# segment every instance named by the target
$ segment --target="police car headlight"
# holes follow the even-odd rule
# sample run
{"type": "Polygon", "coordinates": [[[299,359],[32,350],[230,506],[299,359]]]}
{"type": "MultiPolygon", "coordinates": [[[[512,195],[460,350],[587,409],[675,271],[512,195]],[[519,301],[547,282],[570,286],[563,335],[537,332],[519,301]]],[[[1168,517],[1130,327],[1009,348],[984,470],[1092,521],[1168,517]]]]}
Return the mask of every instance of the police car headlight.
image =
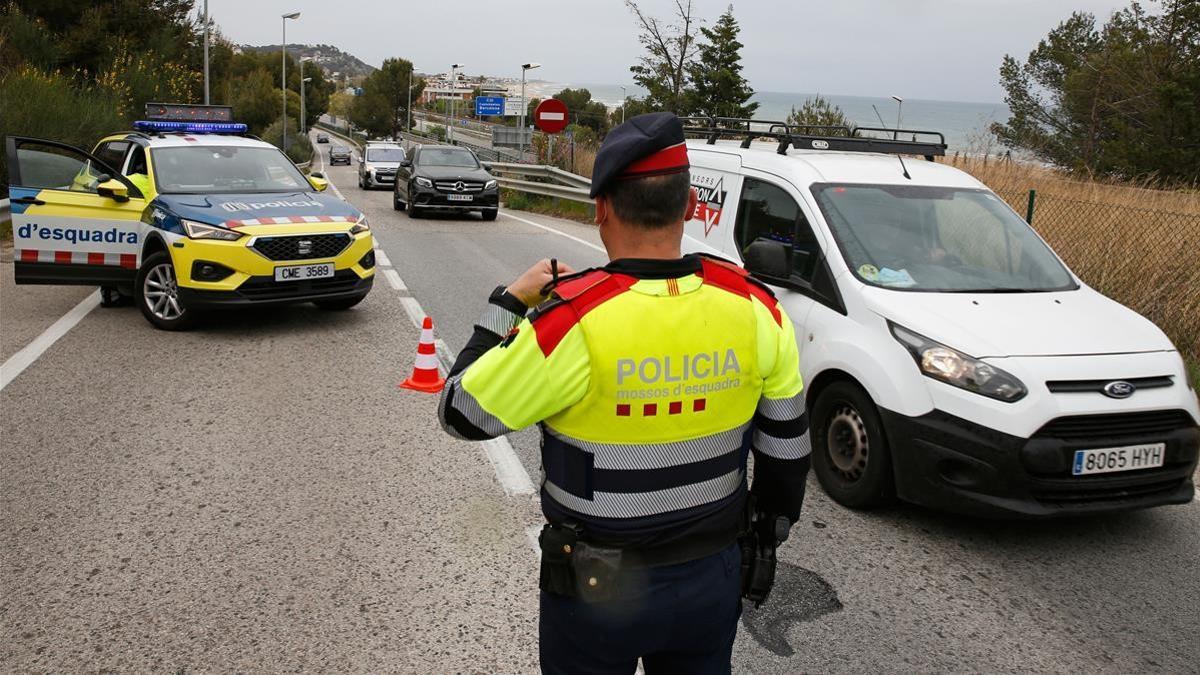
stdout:
{"type": "Polygon", "coordinates": [[[434,185],[431,180],[423,177],[416,177],[415,180],[416,184],[423,187],[430,188],[434,185]]]}
{"type": "Polygon", "coordinates": [[[365,215],[360,215],[350,230],[350,235],[355,235],[360,233],[369,231],[370,229],[368,221],[365,215]]]}
{"type": "Polygon", "coordinates": [[[1001,369],[890,322],[889,326],[893,336],[907,349],[924,375],[975,393],[1006,402],[1014,402],[1024,397],[1027,393],[1025,386],[1014,376],[1001,369]]]}
{"type": "Polygon", "coordinates": [[[484,189],[489,190],[495,188],[499,183],[495,180],[490,180],[485,183],[484,189]]]}
{"type": "Polygon", "coordinates": [[[194,239],[211,239],[227,241],[234,241],[243,237],[243,234],[229,229],[197,222],[184,219],[182,223],[188,237],[194,239]]]}

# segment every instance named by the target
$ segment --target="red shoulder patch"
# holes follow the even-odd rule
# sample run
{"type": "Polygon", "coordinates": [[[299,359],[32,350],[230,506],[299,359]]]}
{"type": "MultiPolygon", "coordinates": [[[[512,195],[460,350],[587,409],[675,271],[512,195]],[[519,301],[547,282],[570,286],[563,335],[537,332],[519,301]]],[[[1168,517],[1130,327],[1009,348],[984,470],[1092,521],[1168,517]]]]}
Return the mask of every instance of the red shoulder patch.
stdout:
{"type": "Polygon", "coordinates": [[[777,325],[782,327],[782,316],[778,301],[771,291],[756,280],[748,278],[748,287],[750,294],[764,304],[771,313],[777,325]]]}
{"type": "Polygon", "coordinates": [[[597,270],[562,284],[554,289],[554,294],[562,300],[531,320],[539,346],[545,356],[549,356],[565,336],[588,312],[614,297],[628,290],[637,280],[625,275],[613,275],[602,270],[597,270]]]}

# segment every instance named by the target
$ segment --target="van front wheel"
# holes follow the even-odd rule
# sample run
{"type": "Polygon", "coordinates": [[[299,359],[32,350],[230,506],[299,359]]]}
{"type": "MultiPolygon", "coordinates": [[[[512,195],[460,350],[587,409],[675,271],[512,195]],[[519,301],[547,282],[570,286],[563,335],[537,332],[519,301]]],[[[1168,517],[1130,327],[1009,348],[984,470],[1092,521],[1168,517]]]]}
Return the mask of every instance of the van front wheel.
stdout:
{"type": "Polygon", "coordinates": [[[813,465],[820,483],[828,495],[840,504],[852,508],[870,508],[889,503],[894,499],[894,483],[890,453],[879,413],[869,395],[853,382],[832,383],[819,394],[813,407],[812,428],[813,465]]]}

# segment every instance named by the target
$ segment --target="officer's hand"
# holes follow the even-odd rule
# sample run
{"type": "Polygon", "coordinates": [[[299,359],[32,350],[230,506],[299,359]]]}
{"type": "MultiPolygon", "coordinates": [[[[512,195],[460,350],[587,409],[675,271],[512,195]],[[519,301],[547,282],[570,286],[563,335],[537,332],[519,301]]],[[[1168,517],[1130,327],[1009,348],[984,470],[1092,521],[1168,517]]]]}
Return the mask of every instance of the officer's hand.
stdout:
{"type": "MultiPolygon", "coordinates": [[[[542,259],[519,277],[507,287],[507,291],[517,298],[528,307],[533,307],[545,299],[541,291],[553,278],[550,259],[542,259]]],[[[562,276],[574,273],[574,269],[559,260],[557,264],[558,275],[562,276]]]]}

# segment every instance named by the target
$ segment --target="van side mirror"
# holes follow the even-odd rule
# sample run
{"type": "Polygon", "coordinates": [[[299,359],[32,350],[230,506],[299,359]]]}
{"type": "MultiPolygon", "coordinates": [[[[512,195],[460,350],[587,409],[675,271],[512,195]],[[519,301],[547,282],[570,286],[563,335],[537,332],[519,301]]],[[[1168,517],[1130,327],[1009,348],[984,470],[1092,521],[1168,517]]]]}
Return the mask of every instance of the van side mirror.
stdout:
{"type": "Polygon", "coordinates": [[[96,190],[98,195],[111,199],[117,202],[129,202],[128,190],[127,186],[119,181],[113,179],[109,179],[98,184],[96,190]]]}
{"type": "Polygon", "coordinates": [[[781,242],[764,239],[757,239],[747,246],[743,252],[743,260],[745,268],[752,274],[766,281],[784,284],[790,281],[791,274],[790,269],[791,247],[781,242]]]}

